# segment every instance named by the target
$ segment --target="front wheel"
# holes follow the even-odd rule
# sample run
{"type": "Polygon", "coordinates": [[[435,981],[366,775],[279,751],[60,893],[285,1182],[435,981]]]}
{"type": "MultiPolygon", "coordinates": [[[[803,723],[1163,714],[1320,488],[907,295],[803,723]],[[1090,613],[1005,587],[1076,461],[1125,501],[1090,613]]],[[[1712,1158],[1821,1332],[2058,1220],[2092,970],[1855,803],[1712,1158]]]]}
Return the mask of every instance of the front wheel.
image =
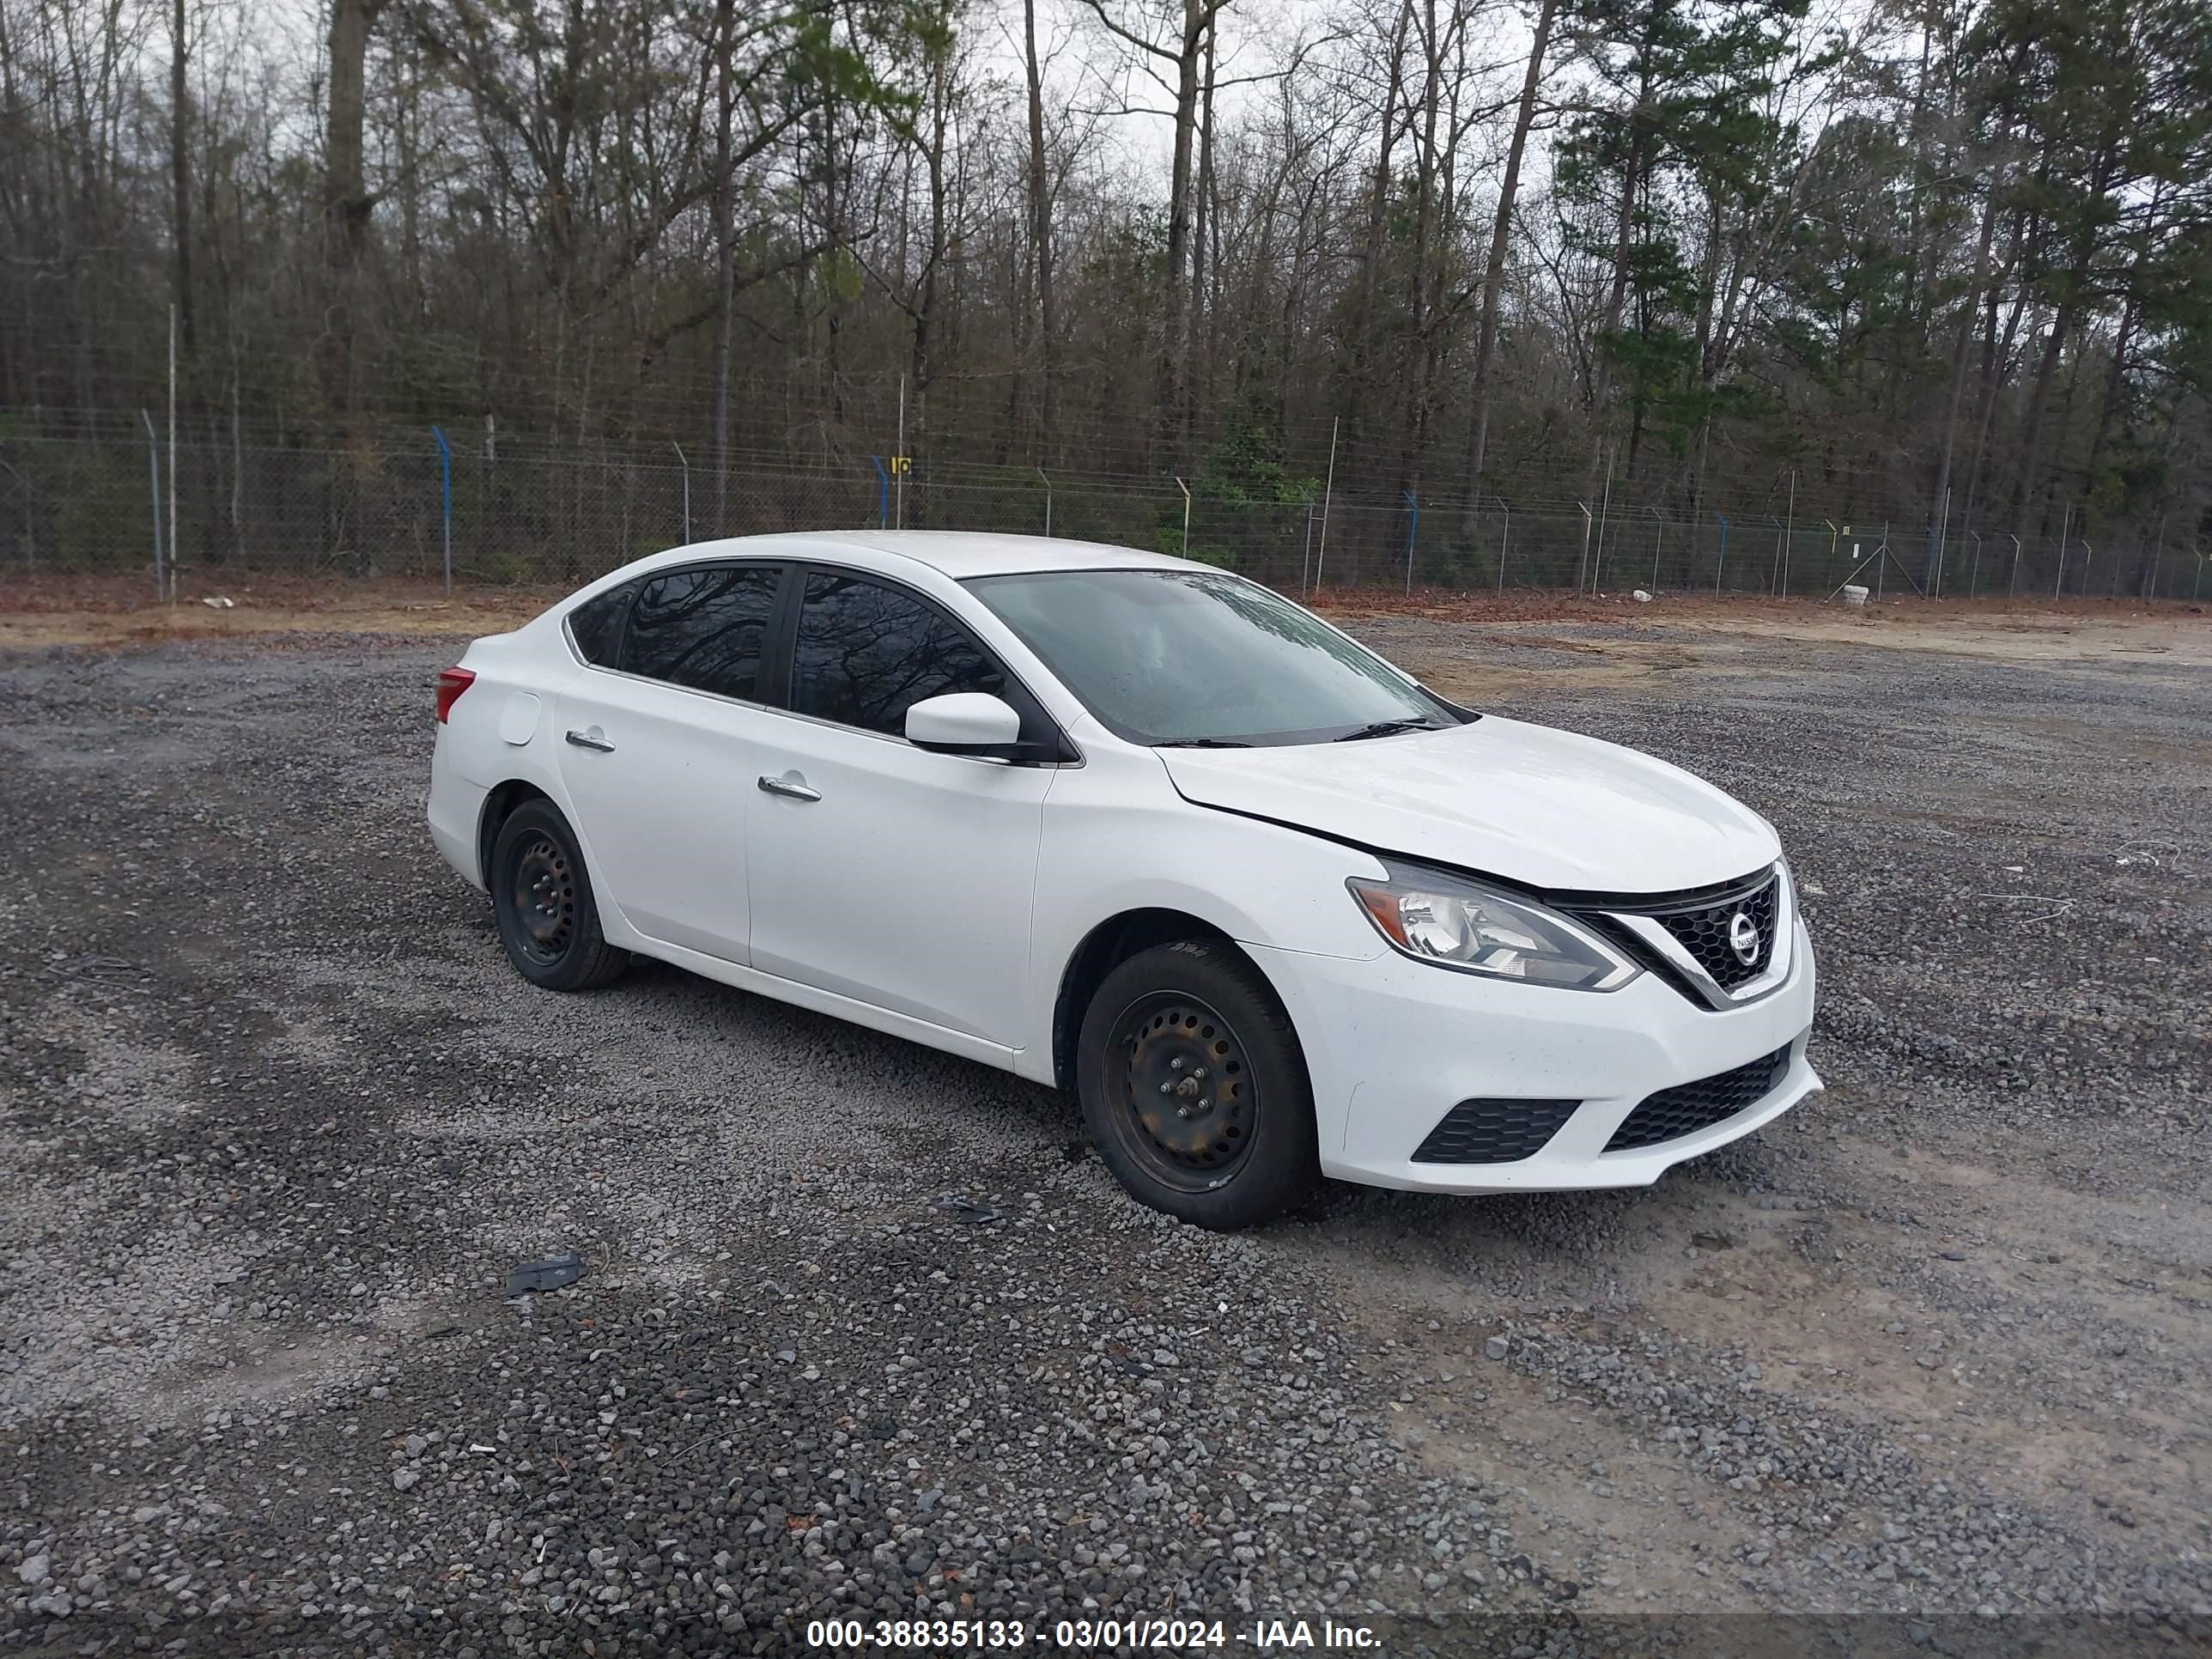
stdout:
{"type": "Polygon", "coordinates": [[[1224,1231],[1272,1219],[1306,1194],[1318,1177],[1316,1133],[1310,1087],[1295,1031],[1271,988],[1247,960],[1223,944],[1185,939],[1146,950],[1113,969],[1094,994],[1079,1038],[1078,1090],[1090,1133],[1117,1179],[1138,1200],[1188,1222],[1224,1231]]]}

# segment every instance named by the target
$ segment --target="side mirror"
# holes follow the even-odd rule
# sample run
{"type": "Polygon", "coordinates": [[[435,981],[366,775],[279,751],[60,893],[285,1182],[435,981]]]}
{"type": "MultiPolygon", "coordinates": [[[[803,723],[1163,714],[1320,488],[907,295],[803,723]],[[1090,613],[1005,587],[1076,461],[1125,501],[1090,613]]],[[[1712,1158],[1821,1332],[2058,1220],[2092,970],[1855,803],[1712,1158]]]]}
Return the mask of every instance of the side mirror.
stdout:
{"type": "Polygon", "coordinates": [[[945,694],[915,703],[906,711],[904,737],[915,747],[939,752],[1012,759],[1022,750],[1020,715],[1001,698],[983,692],[945,694]]]}

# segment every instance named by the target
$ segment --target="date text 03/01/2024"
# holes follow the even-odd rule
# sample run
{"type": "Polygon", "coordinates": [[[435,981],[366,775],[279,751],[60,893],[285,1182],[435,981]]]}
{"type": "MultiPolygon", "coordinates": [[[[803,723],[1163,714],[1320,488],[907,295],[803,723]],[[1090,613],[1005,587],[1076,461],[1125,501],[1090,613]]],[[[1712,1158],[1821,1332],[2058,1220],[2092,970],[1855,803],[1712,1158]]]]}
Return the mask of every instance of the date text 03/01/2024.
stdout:
{"type": "Polygon", "coordinates": [[[1081,1652],[1131,1649],[1166,1652],[1201,1651],[1232,1647],[1263,1651],[1290,1651],[1316,1649],[1374,1650],[1382,1647],[1379,1637],[1369,1626],[1323,1620],[1263,1619],[1234,1626],[1222,1620],[1139,1619],[1063,1619],[1034,1629],[1020,1620],[819,1620],[808,1622],[806,1644],[814,1649],[962,1650],[1018,1650],[1034,1644],[1058,1650],[1081,1652]]]}

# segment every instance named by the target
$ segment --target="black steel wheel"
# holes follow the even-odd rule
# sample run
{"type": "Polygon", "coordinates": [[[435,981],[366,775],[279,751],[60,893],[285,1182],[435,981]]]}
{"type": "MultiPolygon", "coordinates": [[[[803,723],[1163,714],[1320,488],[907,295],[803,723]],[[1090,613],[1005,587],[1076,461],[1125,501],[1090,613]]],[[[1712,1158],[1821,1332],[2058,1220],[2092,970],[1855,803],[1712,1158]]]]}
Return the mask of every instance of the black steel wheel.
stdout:
{"type": "Polygon", "coordinates": [[[1196,1224],[1231,1231],[1270,1219],[1303,1195],[1317,1177],[1315,1118],[1303,1056],[1286,1014],[1256,968],[1233,947],[1207,940],[1182,940],[1140,951],[1109,972],[1095,992],[1079,1039],[1077,1083],[1091,1135],[1115,1177],[1140,1201],[1196,1224]]]}
{"type": "Polygon", "coordinates": [[[594,988],[616,978],[628,964],[628,952],[605,942],[586,866],[573,831],[557,808],[542,799],[525,802],[507,818],[495,838],[486,878],[502,944],[516,969],[541,988],[567,991],[594,988]]]}
{"type": "Polygon", "coordinates": [[[566,851],[548,832],[532,835],[521,847],[516,861],[510,899],[524,932],[524,948],[538,962],[550,965],[561,960],[574,934],[575,873],[566,851]]]}
{"type": "Polygon", "coordinates": [[[1259,1108],[1258,1090],[1241,1041],[1231,1022],[1202,999],[1188,992],[1160,991],[1141,995],[1118,1016],[1107,1043],[1125,1060],[1121,1103],[1135,1124],[1131,1145],[1155,1179],[1188,1191],[1203,1191],[1235,1174],[1251,1150],[1259,1108]]]}

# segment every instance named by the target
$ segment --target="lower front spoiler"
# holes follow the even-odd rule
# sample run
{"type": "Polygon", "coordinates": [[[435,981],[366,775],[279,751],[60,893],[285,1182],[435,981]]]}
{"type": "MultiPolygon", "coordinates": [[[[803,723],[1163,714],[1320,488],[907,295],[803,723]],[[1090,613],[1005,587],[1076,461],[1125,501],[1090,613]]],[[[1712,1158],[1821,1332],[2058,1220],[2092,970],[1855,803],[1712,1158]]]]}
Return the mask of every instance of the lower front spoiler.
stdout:
{"type": "Polygon", "coordinates": [[[1769,1124],[1825,1087],[1806,1057],[1802,1035],[1793,1044],[1788,1069],[1777,1086],[1754,1103],[1714,1124],[1656,1145],[1613,1152],[1603,1146],[1638,1101],[1586,1102],[1536,1155],[1511,1164],[1455,1164],[1410,1161],[1329,1171],[1342,1179],[1400,1190],[1470,1194],[1605,1189],[1649,1186],[1674,1165],[1723,1147],[1769,1124]]]}

